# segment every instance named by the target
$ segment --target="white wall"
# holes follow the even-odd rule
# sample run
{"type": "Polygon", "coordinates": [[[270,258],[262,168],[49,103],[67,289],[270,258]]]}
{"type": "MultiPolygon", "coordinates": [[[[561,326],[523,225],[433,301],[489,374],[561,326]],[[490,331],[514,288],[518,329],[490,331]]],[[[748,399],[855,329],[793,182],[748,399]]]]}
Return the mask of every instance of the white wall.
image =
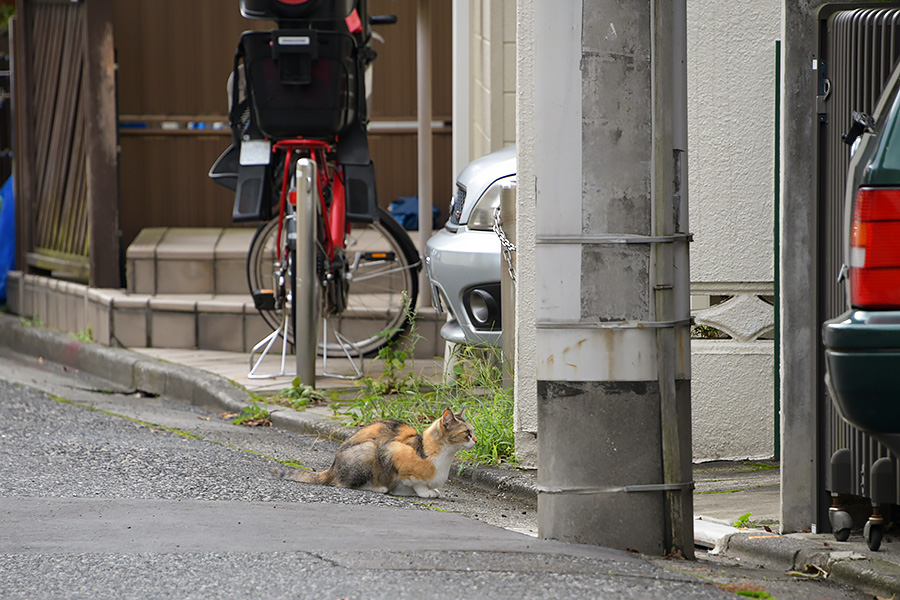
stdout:
{"type": "Polygon", "coordinates": [[[470,0],[472,33],[470,51],[472,107],[470,129],[471,155],[473,159],[515,143],[516,117],[515,113],[516,69],[516,0],[470,0]]]}
{"type": "Polygon", "coordinates": [[[532,44],[536,22],[535,0],[517,0],[516,96],[517,180],[516,202],[517,282],[515,301],[515,364],[514,379],[515,401],[514,427],[516,456],[524,467],[537,467],[537,352],[536,331],[533,325],[536,313],[535,280],[536,249],[535,245],[536,231],[536,169],[534,141],[536,125],[535,112],[535,52],[532,44]]]}
{"type": "Polygon", "coordinates": [[[687,0],[688,46],[689,201],[691,230],[695,237],[691,249],[691,277],[696,321],[732,333],[732,340],[695,340],[692,347],[694,460],[768,458],[774,455],[774,404],[773,341],[758,339],[771,331],[774,320],[773,307],[758,297],[773,294],[773,266],[775,59],[775,41],[781,33],[781,0],[761,0],[751,3],[718,2],[687,0]],[[731,296],[733,301],[706,309],[710,295],[731,296]]]}
{"type": "Polygon", "coordinates": [[[781,25],[781,0],[760,0],[750,3],[688,0],[688,85],[690,220],[695,239],[691,249],[692,281],[773,281],[773,223],[775,55],[775,40],[779,38],[781,25]]]}

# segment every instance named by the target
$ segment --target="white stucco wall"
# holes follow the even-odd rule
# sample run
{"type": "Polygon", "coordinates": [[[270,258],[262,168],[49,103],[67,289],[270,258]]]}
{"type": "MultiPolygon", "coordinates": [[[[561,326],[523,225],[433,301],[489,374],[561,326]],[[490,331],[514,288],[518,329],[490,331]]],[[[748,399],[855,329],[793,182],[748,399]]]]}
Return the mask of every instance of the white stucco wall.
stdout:
{"type": "Polygon", "coordinates": [[[710,296],[733,297],[732,301],[709,309],[693,311],[696,321],[729,332],[733,340],[692,340],[692,397],[693,457],[695,461],[773,457],[775,447],[773,341],[757,339],[772,329],[774,309],[758,298],[773,294],[773,261],[775,109],[775,41],[781,36],[781,0],[761,0],[749,4],[687,0],[688,42],[688,149],[690,225],[695,238],[691,248],[691,279],[697,307],[706,306],[710,296]]]}
{"type": "Polygon", "coordinates": [[[535,110],[535,54],[533,44],[535,24],[535,0],[517,0],[516,89],[517,185],[516,201],[517,283],[515,302],[516,313],[514,390],[515,396],[514,433],[517,457],[523,467],[537,468],[537,379],[536,331],[533,325],[536,313],[535,280],[536,249],[535,245],[536,231],[536,166],[534,141],[536,125],[535,110]]]}
{"type": "Polygon", "coordinates": [[[690,221],[695,240],[691,248],[692,281],[771,281],[773,277],[773,228],[775,45],[781,31],[781,0],[758,0],[752,3],[687,0],[688,44],[688,95],[690,221]]]}
{"type": "Polygon", "coordinates": [[[695,340],[692,345],[692,394],[693,458],[695,462],[712,460],[768,459],[772,457],[773,444],[774,410],[771,402],[749,402],[745,399],[758,397],[771,398],[774,391],[772,342],[729,343],[718,340],[695,340]]]}

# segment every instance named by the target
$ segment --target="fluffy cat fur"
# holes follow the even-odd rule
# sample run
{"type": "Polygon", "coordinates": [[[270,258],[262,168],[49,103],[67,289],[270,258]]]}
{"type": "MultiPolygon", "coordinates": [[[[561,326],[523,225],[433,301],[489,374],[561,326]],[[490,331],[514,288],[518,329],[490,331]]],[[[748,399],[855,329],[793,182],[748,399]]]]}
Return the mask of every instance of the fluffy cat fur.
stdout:
{"type": "Polygon", "coordinates": [[[442,415],[420,434],[414,427],[396,420],[379,421],[366,426],[341,444],[329,469],[318,473],[298,470],[273,470],[274,476],[303,482],[369,490],[397,495],[416,495],[423,498],[439,497],[439,489],[446,483],[453,458],[458,451],[473,447],[476,440],[472,426],[463,419],[463,410],[457,414],[446,408],[442,415]]]}

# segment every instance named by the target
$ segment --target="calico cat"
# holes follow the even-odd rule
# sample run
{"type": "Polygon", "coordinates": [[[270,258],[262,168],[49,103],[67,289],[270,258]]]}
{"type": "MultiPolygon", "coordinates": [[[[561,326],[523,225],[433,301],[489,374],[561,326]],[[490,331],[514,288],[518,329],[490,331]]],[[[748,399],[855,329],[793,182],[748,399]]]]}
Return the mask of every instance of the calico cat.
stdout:
{"type": "Polygon", "coordinates": [[[472,426],[463,419],[463,411],[455,413],[445,408],[441,417],[436,420],[420,435],[414,427],[396,420],[380,421],[366,426],[341,444],[329,469],[317,473],[297,470],[289,471],[273,470],[273,476],[302,482],[368,490],[397,495],[416,495],[423,498],[440,497],[438,489],[446,483],[453,457],[459,450],[472,448],[476,441],[472,426]]]}

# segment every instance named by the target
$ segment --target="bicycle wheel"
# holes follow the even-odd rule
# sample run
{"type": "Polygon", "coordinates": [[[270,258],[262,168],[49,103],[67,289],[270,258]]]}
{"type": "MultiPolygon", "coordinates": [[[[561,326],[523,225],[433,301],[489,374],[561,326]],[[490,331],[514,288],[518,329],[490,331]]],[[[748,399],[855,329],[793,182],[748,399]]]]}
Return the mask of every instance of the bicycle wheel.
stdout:
{"type": "MultiPolygon", "coordinates": [[[[327,322],[328,334],[324,340],[321,320],[318,335],[318,351],[335,357],[344,356],[346,352],[353,356],[368,355],[395,339],[406,329],[406,301],[414,308],[418,293],[418,274],[420,263],[416,249],[406,232],[387,212],[378,208],[378,221],[371,223],[353,223],[346,240],[349,288],[346,310],[330,317],[327,322]],[[338,336],[346,343],[341,345],[338,336]]],[[[248,281],[251,291],[271,288],[272,275],[275,271],[275,241],[277,230],[277,218],[261,225],[252,243],[248,259],[248,281]]],[[[280,309],[261,308],[260,313],[273,330],[281,321],[280,309]]],[[[289,342],[293,344],[293,331],[289,330],[289,342]]]]}

